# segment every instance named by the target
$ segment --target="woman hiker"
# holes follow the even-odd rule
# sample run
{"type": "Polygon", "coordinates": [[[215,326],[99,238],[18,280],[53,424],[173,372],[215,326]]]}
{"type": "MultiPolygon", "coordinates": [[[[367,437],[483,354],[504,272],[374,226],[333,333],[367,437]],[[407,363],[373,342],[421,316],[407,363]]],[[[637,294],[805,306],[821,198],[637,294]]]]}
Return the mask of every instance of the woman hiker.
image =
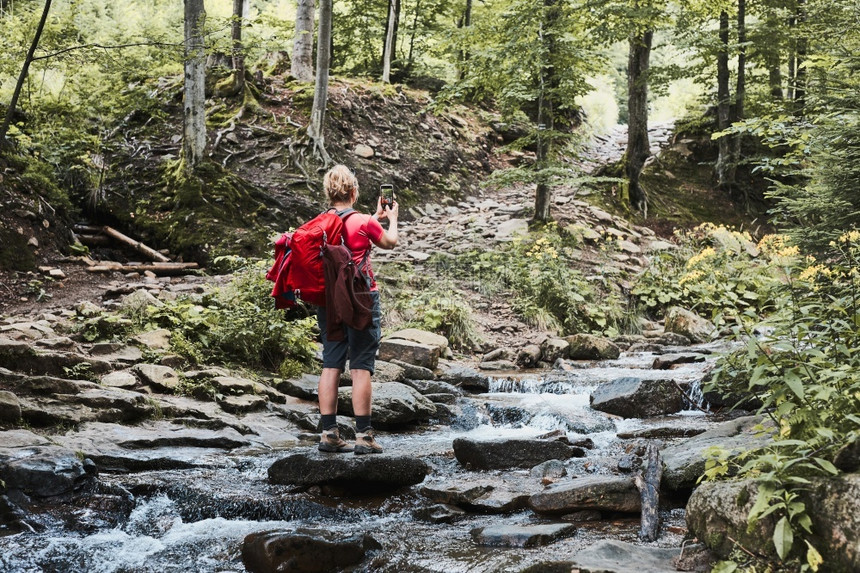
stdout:
{"type": "MultiPolygon", "coordinates": [[[[326,335],[326,308],[318,308],[317,316],[323,344],[323,368],[318,387],[322,432],[318,450],[326,452],[353,452],[357,455],[383,452],[383,448],[376,442],[371,425],[371,377],[374,371],[375,359],[381,336],[379,295],[370,262],[369,255],[374,244],[384,249],[393,249],[398,241],[398,205],[395,201],[387,208],[383,208],[381,196],[374,215],[355,213],[345,219],[343,234],[346,246],[351,250],[355,264],[369,277],[372,305],[372,322],[365,330],[357,330],[347,327],[344,341],[329,341],[326,335]],[[354,446],[340,438],[336,420],[339,379],[349,357],[352,382],[352,403],[355,416],[356,438],[354,446]],[[380,225],[380,220],[389,219],[388,231],[380,225]]],[[[340,212],[352,208],[358,197],[359,191],[357,179],[347,166],[337,164],[324,176],[324,188],[330,207],[340,212]]]]}

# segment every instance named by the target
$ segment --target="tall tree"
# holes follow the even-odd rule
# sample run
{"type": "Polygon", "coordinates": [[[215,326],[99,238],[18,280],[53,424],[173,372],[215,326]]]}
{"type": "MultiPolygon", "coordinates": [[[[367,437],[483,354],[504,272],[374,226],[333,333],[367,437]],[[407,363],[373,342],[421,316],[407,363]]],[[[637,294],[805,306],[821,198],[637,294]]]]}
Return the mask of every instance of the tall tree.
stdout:
{"type": "Polygon", "coordinates": [[[232,53],[232,57],[234,80],[236,88],[236,93],[240,92],[244,87],[245,73],[244,48],[242,42],[242,31],[244,23],[244,17],[246,4],[246,0],[234,0],[233,5],[233,19],[231,23],[232,53]]]}
{"type": "Polygon", "coordinates": [[[383,65],[382,80],[385,84],[390,82],[390,74],[392,61],[395,57],[395,53],[397,36],[397,30],[399,22],[400,4],[400,0],[389,0],[389,5],[385,39],[383,47],[383,65]]]}
{"type": "Polygon", "coordinates": [[[297,0],[295,34],[291,64],[291,75],[301,82],[310,82],[314,80],[313,65],[314,12],[315,8],[315,0],[297,0]]]}
{"type": "Polygon", "coordinates": [[[28,74],[29,67],[34,58],[35,50],[37,49],[51,6],[51,0],[46,0],[41,17],[17,81],[2,124],[0,127],[0,148],[5,147],[7,143],[6,137],[25,80],[28,74]]]}
{"type": "Polygon", "coordinates": [[[794,97],[796,113],[799,115],[803,115],[806,102],[806,90],[807,72],[806,61],[808,46],[808,39],[806,36],[806,30],[807,12],[806,0],[797,0],[797,23],[799,30],[799,35],[796,40],[796,74],[794,78],[794,97]]]}
{"type": "Polygon", "coordinates": [[[184,105],[183,158],[186,172],[191,172],[203,160],[206,144],[205,105],[205,47],[203,31],[206,16],[204,0],[184,0],[185,71],[184,90],[184,105]]]}
{"type": "MultiPolygon", "coordinates": [[[[734,106],[732,121],[737,122],[743,120],[745,115],[746,81],[746,43],[747,39],[746,22],[746,0],[738,0],[737,25],[738,52],[734,106]]],[[[733,185],[736,180],[737,167],[741,158],[741,146],[744,132],[740,131],[732,139],[732,146],[730,172],[728,177],[733,185]]],[[[745,206],[749,206],[749,198],[745,192],[743,198],[745,206]]]]}
{"type": "Polygon", "coordinates": [[[539,26],[540,58],[538,63],[540,67],[539,78],[538,112],[537,163],[539,174],[536,188],[534,220],[540,222],[548,222],[551,218],[552,191],[546,176],[543,172],[547,167],[546,160],[552,151],[552,135],[555,129],[555,114],[560,102],[558,103],[560,79],[551,56],[557,52],[556,36],[559,32],[557,27],[561,17],[560,0],[543,0],[543,17],[539,26]]]}
{"type": "MultiPolygon", "coordinates": [[[[717,54],[717,130],[721,132],[729,128],[731,121],[730,111],[731,105],[730,97],[729,44],[730,24],[728,11],[722,10],[719,16],[719,50],[717,54]]],[[[716,164],[716,171],[718,186],[721,190],[730,190],[733,183],[731,179],[731,143],[730,138],[723,136],[718,139],[718,156],[716,164]]]]}
{"type": "MultiPolygon", "coordinates": [[[[472,0],[466,0],[463,12],[458,21],[458,28],[462,30],[466,30],[471,26],[472,10],[472,0]]],[[[469,52],[464,46],[459,52],[457,71],[457,76],[462,77],[462,68],[469,58],[469,52]]]]}
{"type": "Polygon", "coordinates": [[[640,176],[646,160],[650,155],[650,144],[648,134],[648,73],[653,36],[653,30],[648,29],[638,33],[631,33],[629,37],[628,76],[628,137],[625,158],[625,174],[627,178],[630,203],[633,208],[647,214],[647,197],[640,184],[640,176]]]}
{"type": "Polygon", "coordinates": [[[326,166],[332,161],[325,149],[324,129],[327,101],[329,70],[331,55],[332,5],[332,0],[320,0],[319,20],[316,67],[316,77],[313,103],[310,120],[307,130],[308,135],[312,141],[315,155],[321,159],[326,166]]]}

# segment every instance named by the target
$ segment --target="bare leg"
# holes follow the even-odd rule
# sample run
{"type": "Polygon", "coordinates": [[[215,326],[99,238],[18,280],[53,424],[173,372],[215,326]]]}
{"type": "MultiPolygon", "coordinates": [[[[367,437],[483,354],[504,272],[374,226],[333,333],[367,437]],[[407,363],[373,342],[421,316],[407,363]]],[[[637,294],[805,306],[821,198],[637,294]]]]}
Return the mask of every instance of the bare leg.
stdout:
{"type": "MultiPolygon", "coordinates": [[[[369,416],[371,413],[371,395],[372,391],[371,382],[371,375],[368,370],[358,369],[351,370],[352,384],[352,397],[353,409],[356,416],[369,416]]],[[[319,398],[322,400],[322,393],[319,398]]]]}
{"type": "Polygon", "coordinates": [[[320,377],[318,387],[318,391],[320,414],[337,414],[337,408],[338,386],[341,370],[336,368],[324,368],[320,377]]]}

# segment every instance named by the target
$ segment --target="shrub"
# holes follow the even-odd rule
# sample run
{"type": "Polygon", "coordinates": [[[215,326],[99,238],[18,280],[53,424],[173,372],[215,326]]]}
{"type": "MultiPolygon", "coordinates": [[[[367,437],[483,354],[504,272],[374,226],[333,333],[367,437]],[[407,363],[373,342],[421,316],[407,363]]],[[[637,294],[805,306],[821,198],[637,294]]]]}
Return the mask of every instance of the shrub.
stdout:
{"type": "Polygon", "coordinates": [[[810,568],[817,570],[822,557],[812,544],[810,511],[797,496],[813,476],[837,475],[839,471],[834,463],[840,449],[860,438],[860,356],[856,350],[860,344],[860,232],[852,230],[831,243],[831,250],[824,261],[800,256],[798,250],[776,243],[771,259],[784,271],[783,281],[775,291],[776,301],[771,314],[757,325],[755,332],[740,325],[734,329],[747,340],[747,347],[720,360],[706,390],[731,391],[742,389],[759,398],[763,404],[761,411],[775,422],[774,440],[769,446],[748,452],[734,458],[718,453],[709,461],[706,476],[712,478],[734,473],[753,478],[759,482],[759,494],[750,516],[750,522],[775,513],[777,523],[773,541],[777,554],[785,562],[802,557],[810,568]]]}

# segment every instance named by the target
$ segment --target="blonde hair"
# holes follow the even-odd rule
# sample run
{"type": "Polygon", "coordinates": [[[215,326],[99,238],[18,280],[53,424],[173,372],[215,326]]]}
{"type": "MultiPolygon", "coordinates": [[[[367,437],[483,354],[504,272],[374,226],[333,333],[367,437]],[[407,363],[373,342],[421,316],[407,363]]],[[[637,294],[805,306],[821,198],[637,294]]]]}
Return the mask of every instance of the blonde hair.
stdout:
{"type": "Polygon", "coordinates": [[[341,203],[351,203],[358,199],[358,183],[356,178],[352,171],[345,165],[340,164],[331,168],[324,176],[324,189],[328,200],[330,204],[341,203]]]}

